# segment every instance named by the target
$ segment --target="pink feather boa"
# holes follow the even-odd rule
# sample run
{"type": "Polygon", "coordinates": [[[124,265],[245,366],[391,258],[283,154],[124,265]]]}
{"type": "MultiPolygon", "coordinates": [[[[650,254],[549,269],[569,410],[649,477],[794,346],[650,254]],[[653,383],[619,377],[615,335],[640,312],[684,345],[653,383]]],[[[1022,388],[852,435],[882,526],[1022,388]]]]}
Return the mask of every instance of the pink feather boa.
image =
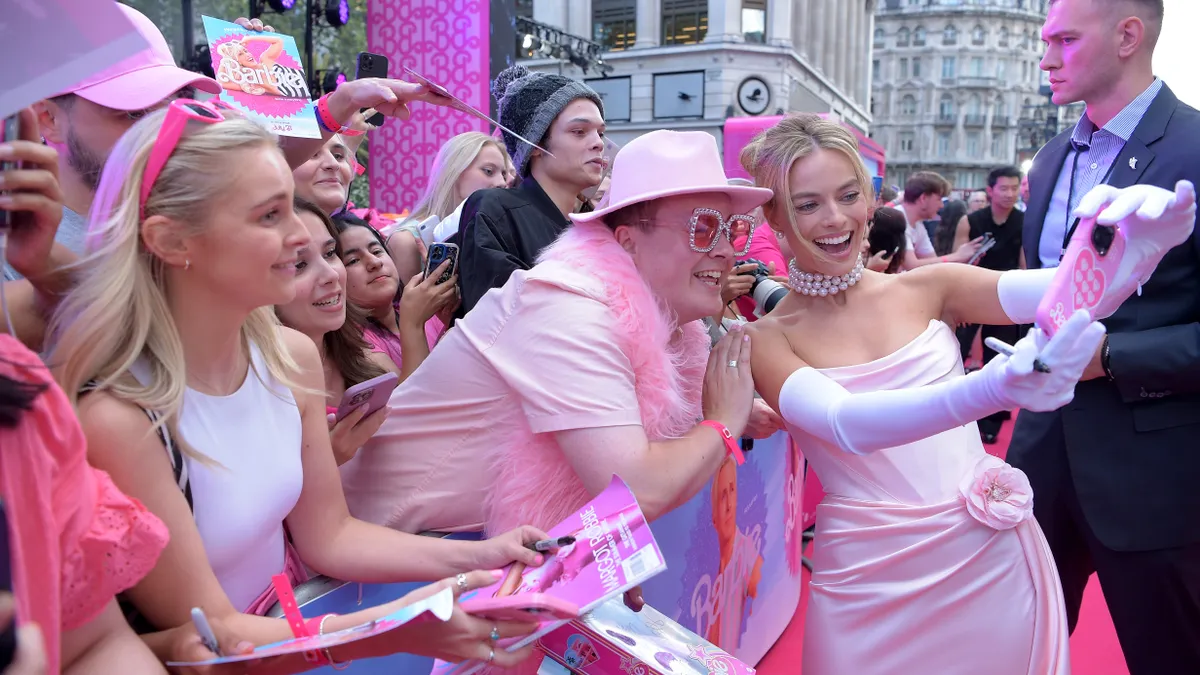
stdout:
{"type": "MultiPolygon", "coordinates": [[[[646,436],[653,441],[677,438],[691,430],[702,417],[701,394],[711,339],[699,320],[683,326],[678,338],[675,319],[661,307],[638,271],[630,255],[617,243],[610,229],[600,224],[575,224],[540,255],[538,267],[560,265],[602,281],[603,295],[597,298],[612,310],[614,331],[621,350],[629,359],[635,379],[635,389],[646,436]]],[[[567,518],[592,498],[550,434],[508,438],[494,468],[496,479],[487,506],[487,533],[502,533],[525,523],[547,529],[567,518]]]]}

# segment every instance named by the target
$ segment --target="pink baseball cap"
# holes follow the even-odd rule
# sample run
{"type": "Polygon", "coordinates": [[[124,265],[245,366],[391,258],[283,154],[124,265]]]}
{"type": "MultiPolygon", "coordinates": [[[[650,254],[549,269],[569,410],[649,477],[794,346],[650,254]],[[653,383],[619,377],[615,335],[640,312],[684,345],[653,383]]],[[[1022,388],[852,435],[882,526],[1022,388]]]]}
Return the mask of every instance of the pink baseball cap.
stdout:
{"type": "Polygon", "coordinates": [[[61,94],[75,94],[95,104],[116,110],[133,111],[154,107],[187,85],[212,94],[219,94],[222,88],[216,81],[201,74],[182,69],[176,65],[167,42],[161,32],[145,15],[126,5],[118,4],[125,15],[150,46],[66,90],[61,94]]]}

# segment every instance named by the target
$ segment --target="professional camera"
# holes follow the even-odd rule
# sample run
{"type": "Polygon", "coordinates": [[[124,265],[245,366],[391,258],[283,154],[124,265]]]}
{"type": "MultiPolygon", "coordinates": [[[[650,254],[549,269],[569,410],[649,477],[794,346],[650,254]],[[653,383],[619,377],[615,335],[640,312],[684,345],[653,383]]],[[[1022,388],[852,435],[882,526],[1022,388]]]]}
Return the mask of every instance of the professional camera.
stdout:
{"type": "Polygon", "coordinates": [[[788,288],[770,278],[770,269],[762,262],[755,259],[748,258],[737,264],[755,264],[755,269],[739,274],[752,276],[754,280],[750,293],[756,305],[756,316],[761,317],[773,310],[776,305],[788,292],[788,288]]]}

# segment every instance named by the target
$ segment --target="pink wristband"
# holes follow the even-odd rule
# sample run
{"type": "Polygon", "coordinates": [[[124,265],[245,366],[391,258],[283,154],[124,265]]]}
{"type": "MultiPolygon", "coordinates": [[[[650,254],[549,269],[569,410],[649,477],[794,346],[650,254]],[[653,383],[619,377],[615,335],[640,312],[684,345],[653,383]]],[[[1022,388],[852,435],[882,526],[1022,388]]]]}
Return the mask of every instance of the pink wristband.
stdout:
{"type": "MultiPolygon", "coordinates": [[[[312,637],[316,635],[309,629],[309,622],[305,622],[301,613],[289,580],[285,574],[278,574],[272,577],[272,582],[281,607],[294,637],[300,639],[312,637]]],[[[304,657],[307,662],[319,665],[332,665],[332,661],[325,650],[304,651],[304,657]]]]}
{"type": "Polygon", "coordinates": [[[745,460],[744,455],[739,445],[737,440],[726,426],[718,422],[710,420],[705,420],[700,423],[703,426],[707,426],[717,431],[720,435],[726,447],[727,456],[733,456],[737,465],[740,466],[744,464],[745,460]]]}
{"type": "Polygon", "coordinates": [[[316,107],[317,114],[322,125],[331,132],[346,136],[359,136],[364,135],[364,131],[355,130],[345,126],[334,117],[328,106],[328,96],[327,94],[320,97],[317,102],[316,107]]]}

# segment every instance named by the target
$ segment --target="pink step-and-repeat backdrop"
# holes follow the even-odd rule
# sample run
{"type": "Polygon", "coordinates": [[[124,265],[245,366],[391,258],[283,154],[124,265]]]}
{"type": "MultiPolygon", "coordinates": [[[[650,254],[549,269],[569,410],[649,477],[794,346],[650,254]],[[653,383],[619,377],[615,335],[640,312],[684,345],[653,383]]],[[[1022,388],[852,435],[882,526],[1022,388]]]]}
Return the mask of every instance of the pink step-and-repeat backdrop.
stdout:
{"type": "MultiPolygon", "coordinates": [[[[391,76],[401,78],[406,66],[446,87],[468,103],[483,111],[489,110],[489,0],[371,0],[368,4],[367,34],[368,50],[389,58],[391,76]]],[[[448,108],[416,104],[411,119],[404,122],[393,120],[371,134],[369,168],[372,207],[381,212],[398,213],[416,203],[426,187],[431,160],[443,143],[458,134],[469,131],[490,131],[482,121],[448,108]]]]}

